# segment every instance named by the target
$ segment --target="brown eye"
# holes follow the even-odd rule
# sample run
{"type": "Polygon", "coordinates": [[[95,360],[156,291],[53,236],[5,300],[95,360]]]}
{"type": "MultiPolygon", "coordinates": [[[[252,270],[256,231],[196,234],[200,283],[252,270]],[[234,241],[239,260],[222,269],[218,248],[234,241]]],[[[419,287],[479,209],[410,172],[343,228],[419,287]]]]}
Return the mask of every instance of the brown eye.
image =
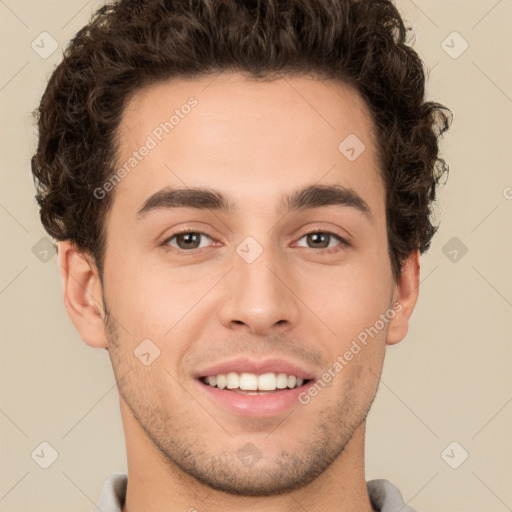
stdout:
{"type": "Polygon", "coordinates": [[[202,245],[201,247],[201,236],[211,240],[209,236],[203,233],[199,232],[188,231],[179,233],[172,236],[163,243],[177,249],[184,250],[198,249],[206,246],[202,245]],[[175,239],[175,244],[173,243],[175,239]]]}
{"type": "Polygon", "coordinates": [[[329,242],[331,237],[329,234],[316,232],[315,233],[311,233],[307,235],[307,241],[315,247],[318,248],[326,248],[329,246],[329,242]]]}
{"type": "Polygon", "coordinates": [[[315,231],[304,235],[298,240],[306,239],[307,247],[315,249],[324,249],[333,248],[337,246],[345,246],[349,244],[346,241],[337,235],[333,233],[320,231],[315,231]]]}

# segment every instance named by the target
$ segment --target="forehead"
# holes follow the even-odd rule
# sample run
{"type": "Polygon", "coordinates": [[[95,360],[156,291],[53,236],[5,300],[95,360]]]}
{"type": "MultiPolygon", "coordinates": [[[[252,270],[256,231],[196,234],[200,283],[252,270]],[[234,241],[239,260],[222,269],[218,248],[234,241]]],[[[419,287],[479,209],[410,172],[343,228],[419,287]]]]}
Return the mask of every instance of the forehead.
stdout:
{"type": "Polygon", "coordinates": [[[308,77],[288,76],[272,81],[254,81],[236,73],[225,73],[194,80],[174,79],[145,87],[134,94],[124,110],[118,132],[117,168],[124,167],[126,176],[115,186],[115,204],[136,213],[146,197],[167,186],[182,187],[202,185],[222,190],[229,196],[237,196],[248,206],[266,196],[270,205],[275,194],[276,202],[284,190],[317,183],[349,186],[377,201],[383,198],[383,186],[380,176],[373,122],[366,103],[354,89],[344,84],[328,80],[321,81],[308,77]]]}

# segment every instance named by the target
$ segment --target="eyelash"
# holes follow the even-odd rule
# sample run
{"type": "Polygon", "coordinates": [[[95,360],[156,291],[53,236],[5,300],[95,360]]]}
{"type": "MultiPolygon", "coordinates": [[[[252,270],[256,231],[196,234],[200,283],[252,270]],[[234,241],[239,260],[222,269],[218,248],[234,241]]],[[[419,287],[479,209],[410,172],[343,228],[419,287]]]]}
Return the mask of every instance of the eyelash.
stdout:
{"type": "MultiPolygon", "coordinates": [[[[341,243],[337,247],[331,248],[317,249],[309,248],[321,255],[325,253],[333,253],[337,252],[343,248],[351,246],[346,240],[335,233],[324,230],[315,230],[303,234],[298,240],[302,239],[308,235],[319,233],[327,235],[336,239],[341,243]]],[[[195,234],[204,235],[212,240],[214,239],[206,233],[200,231],[189,229],[184,229],[184,230],[175,232],[163,241],[161,245],[167,250],[173,250],[189,254],[195,254],[203,248],[199,248],[189,250],[171,247],[167,244],[178,235],[191,233],[195,234]]]]}

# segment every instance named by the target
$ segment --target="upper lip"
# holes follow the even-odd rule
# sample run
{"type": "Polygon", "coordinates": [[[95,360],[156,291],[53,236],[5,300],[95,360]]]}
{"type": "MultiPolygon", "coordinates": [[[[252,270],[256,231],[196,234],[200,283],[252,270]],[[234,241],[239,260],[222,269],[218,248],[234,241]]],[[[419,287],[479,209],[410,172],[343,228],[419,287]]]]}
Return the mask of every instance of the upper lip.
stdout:
{"type": "Polygon", "coordinates": [[[301,365],[283,359],[273,358],[260,360],[247,357],[241,357],[214,364],[197,372],[195,376],[199,378],[232,372],[241,373],[251,373],[259,375],[266,373],[284,373],[288,375],[293,375],[304,380],[309,380],[314,378],[313,372],[301,365]]]}

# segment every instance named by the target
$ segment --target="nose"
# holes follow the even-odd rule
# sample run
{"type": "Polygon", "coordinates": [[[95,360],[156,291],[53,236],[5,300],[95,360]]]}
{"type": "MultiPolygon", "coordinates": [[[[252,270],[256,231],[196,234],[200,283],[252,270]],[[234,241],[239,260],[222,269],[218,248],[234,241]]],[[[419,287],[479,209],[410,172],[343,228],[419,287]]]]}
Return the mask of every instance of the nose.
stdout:
{"type": "Polygon", "coordinates": [[[249,262],[234,253],[233,267],[226,279],[220,310],[220,320],[225,327],[234,330],[245,331],[252,334],[264,336],[279,331],[286,331],[296,326],[299,316],[299,299],[294,290],[293,276],[290,271],[286,271],[285,263],[269,250],[265,250],[255,261],[249,262]]]}

